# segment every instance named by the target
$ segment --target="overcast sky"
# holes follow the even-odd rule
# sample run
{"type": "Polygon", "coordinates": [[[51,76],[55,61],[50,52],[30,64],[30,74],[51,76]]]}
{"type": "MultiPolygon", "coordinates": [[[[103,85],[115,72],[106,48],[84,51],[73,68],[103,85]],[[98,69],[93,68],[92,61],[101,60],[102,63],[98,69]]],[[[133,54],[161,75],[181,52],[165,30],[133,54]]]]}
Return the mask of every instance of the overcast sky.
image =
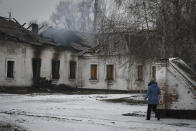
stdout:
{"type": "Polygon", "coordinates": [[[44,21],[48,21],[53,11],[54,13],[56,6],[60,1],[65,1],[63,0],[0,0],[0,16],[7,17],[9,16],[8,13],[9,12],[11,11],[12,12],[12,16],[18,20],[21,24],[25,22],[28,22],[32,20],[36,20],[40,23],[44,21]]]}

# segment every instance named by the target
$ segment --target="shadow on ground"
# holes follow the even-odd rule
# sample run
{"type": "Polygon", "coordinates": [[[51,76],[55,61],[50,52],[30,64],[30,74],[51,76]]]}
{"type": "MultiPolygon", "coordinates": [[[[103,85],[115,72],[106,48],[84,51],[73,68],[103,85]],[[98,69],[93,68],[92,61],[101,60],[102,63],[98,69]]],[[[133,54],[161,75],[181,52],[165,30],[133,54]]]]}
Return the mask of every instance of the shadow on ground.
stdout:
{"type": "Polygon", "coordinates": [[[104,101],[114,103],[125,103],[131,105],[142,105],[146,104],[146,103],[145,99],[144,101],[141,94],[140,97],[139,95],[140,99],[136,99],[138,96],[134,96],[121,98],[109,99],[102,99],[102,101],[104,101]]]}
{"type": "Polygon", "coordinates": [[[5,123],[0,121],[0,131],[26,131],[26,130],[16,125],[12,125],[8,123],[5,123]]]}

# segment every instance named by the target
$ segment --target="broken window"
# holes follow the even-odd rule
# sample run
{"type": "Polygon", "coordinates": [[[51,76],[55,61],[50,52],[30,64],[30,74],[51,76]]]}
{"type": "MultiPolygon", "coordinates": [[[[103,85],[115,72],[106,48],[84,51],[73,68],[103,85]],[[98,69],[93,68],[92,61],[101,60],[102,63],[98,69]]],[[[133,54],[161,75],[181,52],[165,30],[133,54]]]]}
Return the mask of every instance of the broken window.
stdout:
{"type": "Polygon", "coordinates": [[[70,77],[68,78],[73,79],[77,78],[76,77],[76,62],[74,61],[70,61],[70,77]]]}
{"type": "Polygon", "coordinates": [[[114,65],[107,65],[107,80],[114,80],[114,65]]]}
{"type": "Polygon", "coordinates": [[[156,66],[152,66],[152,79],[155,80],[156,80],[156,66]]]}
{"type": "Polygon", "coordinates": [[[97,80],[97,64],[91,64],[91,78],[89,79],[96,80],[97,80]]]}
{"type": "Polygon", "coordinates": [[[33,79],[37,79],[40,78],[40,73],[41,63],[41,59],[39,58],[34,58],[32,59],[33,73],[33,79]]]}
{"type": "Polygon", "coordinates": [[[142,78],[143,73],[142,75],[143,71],[143,67],[144,66],[140,65],[138,67],[138,80],[141,81],[142,81],[143,77],[142,78]]]}
{"type": "Polygon", "coordinates": [[[59,75],[60,61],[58,60],[52,60],[52,79],[59,79],[60,75],[59,75]]]}
{"type": "Polygon", "coordinates": [[[7,78],[14,78],[14,61],[7,61],[7,78]]]}

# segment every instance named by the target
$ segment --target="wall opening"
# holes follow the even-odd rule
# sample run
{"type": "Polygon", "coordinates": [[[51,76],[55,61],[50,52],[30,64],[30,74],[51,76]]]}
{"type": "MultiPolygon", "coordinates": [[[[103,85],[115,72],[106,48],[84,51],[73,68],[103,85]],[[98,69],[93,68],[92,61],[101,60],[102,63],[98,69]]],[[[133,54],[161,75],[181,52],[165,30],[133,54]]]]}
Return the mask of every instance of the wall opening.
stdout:
{"type": "Polygon", "coordinates": [[[156,66],[152,66],[152,79],[156,81],[156,66]]]}
{"type": "Polygon", "coordinates": [[[52,79],[59,79],[60,77],[59,71],[60,65],[60,60],[52,60],[52,79]]]}
{"type": "Polygon", "coordinates": [[[194,70],[196,73],[196,64],[194,64],[194,70]]]}
{"type": "Polygon", "coordinates": [[[138,81],[142,81],[143,79],[143,66],[142,65],[138,65],[138,81]]]}
{"type": "Polygon", "coordinates": [[[36,80],[34,79],[39,79],[40,77],[40,72],[41,68],[40,70],[41,66],[41,59],[39,58],[34,58],[32,59],[33,73],[33,79],[36,80]]]}
{"type": "Polygon", "coordinates": [[[7,78],[14,78],[14,61],[9,61],[11,60],[7,61],[7,78]]]}
{"type": "Polygon", "coordinates": [[[91,78],[89,79],[93,80],[97,80],[97,64],[91,64],[91,78]]]}
{"type": "Polygon", "coordinates": [[[107,80],[114,80],[114,65],[107,65],[107,76],[106,74],[107,80]]]}
{"type": "Polygon", "coordinates": [[[75,79],[76,77],[76,62],[74,61],[70,61],[70,73],[69,78],[71,79],[75,79]]]}

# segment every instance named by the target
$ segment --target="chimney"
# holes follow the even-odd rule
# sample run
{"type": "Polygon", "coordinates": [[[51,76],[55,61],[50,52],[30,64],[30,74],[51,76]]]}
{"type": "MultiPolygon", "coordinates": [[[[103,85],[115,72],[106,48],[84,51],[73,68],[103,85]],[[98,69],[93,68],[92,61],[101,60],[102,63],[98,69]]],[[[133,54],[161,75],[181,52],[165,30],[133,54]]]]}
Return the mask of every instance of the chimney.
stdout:
{"type": "Polygon", "coordinates": [[[9,20],[11,21],[12,18],[11,13],[10,11],[9,13],[9,20]]]}
{"type": "Polygon", "coordinates": [[[34,23],[32,23],[31,27],[32,25],[32,32],[36,34],[38,34],[38,24],[34,23]]]}

